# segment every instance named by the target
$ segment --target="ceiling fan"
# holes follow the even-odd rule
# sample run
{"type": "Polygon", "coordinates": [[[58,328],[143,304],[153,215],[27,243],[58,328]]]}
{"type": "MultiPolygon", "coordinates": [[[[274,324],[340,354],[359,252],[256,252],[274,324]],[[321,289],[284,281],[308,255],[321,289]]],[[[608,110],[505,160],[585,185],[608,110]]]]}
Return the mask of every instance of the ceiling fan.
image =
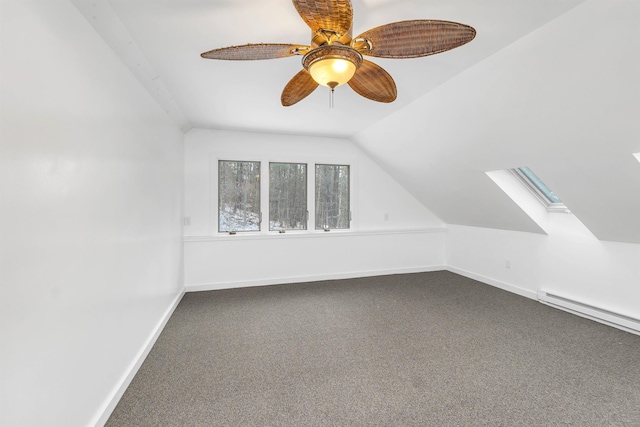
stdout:
{"type": "Polygon", "coordinates": [[[476,36],[476,30],[468,25],[440,20],[412,20],[396,22],[380,26],[367,31],[354,38],[352,36],[353,9],[350,0],[293,0],[294,7],[312,31],[310,45],[290,44],[249,44],[215,49],[201,54],[202,58],[228,60],[256,60],[282,58],[301,54],[303,68],[286,85],[281,96],[282,106],[291,106],[308,96],[320,85],[330,87],[332,91],[337,87],[346,83],[358,94],[374,101],[389,103],[397,98],[397,90],[394,80],[384,69],[372,62],[365,60],[363,56],[386,58],[414,58],[440,53],[466,44],[476,36]]]}

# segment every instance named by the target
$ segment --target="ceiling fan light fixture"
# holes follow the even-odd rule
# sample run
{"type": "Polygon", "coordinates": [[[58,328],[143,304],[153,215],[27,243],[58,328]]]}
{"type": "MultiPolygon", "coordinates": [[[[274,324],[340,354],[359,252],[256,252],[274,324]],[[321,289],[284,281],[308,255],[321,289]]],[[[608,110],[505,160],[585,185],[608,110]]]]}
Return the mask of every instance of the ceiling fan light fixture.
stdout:
{"type": "Polygon", "coordinates": [[[353,76],[356,70],[356,66],[351,61],[341,58],[323,58],[310,65],[309,71],[314,80],[321,85],[331,87],[336,87],[348,82],[353,76]]]}
{"type": "Polygon", "coordinates": [[[353,76],[363,60],[362,55],[354,49],[347,46],[334,44],[319,47],[307,53],[303,58],[302,62],[304,67],[318,84],[333,88],[347,83],[353,76]]]}
{"type": "Polygon", "coordinates": [[[350,0],[292,0],[295,9],[311,31],[311,41],[309,45],[274,43],[248,44],[215,49],[201,54],[203,58],[221,60],[257,60],[283,58],[301,55],[303,68],[286,84],[281,96],[281,104],[286,107],[293,105],[310,95],[320,85],[330,87],[333,100],[333,88],[347,83],[358,94],[373,101],[387,103],[393,102],[397,97],[397,89],[393,78],[381,67],[370,61],[364,60],[362,56],[394,59],[415,58],[436,54],[456,48],[473,40],[477,31],[468,25],[440,20],[417,19],[394,22],[373,28],[353,37],[353,8],[350,0]]]}

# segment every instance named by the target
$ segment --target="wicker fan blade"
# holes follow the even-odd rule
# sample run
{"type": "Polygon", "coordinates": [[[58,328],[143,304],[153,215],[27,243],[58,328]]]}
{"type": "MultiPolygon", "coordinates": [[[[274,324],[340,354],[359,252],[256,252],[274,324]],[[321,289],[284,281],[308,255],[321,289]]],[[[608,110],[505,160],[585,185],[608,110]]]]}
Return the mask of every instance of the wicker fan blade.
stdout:
{"type": "Polygon", "coordinates": [[[202,53],[201,57],[209,59],[232,60],[258,60],[282,58],[295,55],[297,49],[308,50],[308,46],[293,44],[245,44],[247,45],[225,47],[202,53]]]}
{"type": "Polygon", "coordinates": [[[314,32],[322,29],[333,31],[341,35],[347,34],[351,28],[353,19],[353,10],[350,0],[293,0],[293,4],[302,18],[314,32]]]}
{"type": "Polygon", "coordinates": [[[355,74],[348,83],[353,90],[362,96],[375,101],[389,103],[394,101],[397,96],[397,90],[393,79],[384,69],[372,62],[364,60],[362,64],[357,70],[355,74]]]}
{"type": "Polygon", "coordinates": [[[387,58],[409,58],[425,56],[440,53],[458,47],[467,43],[475,37],[476,33],[475,29],[466,25],[453,22],[434,20],[412,20],[392,23],[372,29],[353,39],[357,43],[363,39],[369,42],[361,44],[370,48],[358,49],[364,55],[387,58]]]}
{"type": "Polygon", "coordinates": [[[290,106],[295,104],[303,99],[313,92],[317,88],[318,84],[311,76],[311,75],[307,70],[303,69],[298,73],[288,82],[283,91],[281,97],[281,102],[283,106],[290,106]]]}

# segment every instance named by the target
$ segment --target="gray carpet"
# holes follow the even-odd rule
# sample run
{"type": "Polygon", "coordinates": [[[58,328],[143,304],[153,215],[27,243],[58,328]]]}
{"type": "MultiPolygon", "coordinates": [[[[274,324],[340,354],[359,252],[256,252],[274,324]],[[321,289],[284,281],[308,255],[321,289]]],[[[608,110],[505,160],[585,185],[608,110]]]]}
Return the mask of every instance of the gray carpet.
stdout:
{"type": "Polygon", "coordinates": [[[448,272],[436,272],[193,293],[186,294],[106,425],[112,426],[640,426],[640,337],[588,320],[448,272]]]}

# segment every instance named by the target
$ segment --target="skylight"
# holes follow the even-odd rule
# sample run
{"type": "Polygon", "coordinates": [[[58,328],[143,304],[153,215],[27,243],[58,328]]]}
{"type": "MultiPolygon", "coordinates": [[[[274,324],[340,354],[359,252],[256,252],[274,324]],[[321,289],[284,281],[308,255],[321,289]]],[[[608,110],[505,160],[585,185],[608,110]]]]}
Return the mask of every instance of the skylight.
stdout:
{"type": "Polygon", "coordinates": [[[567,212],[567,208],[557,195],[528,167],[520,167],[515,169],[510,170],[533,194],[537,198],[542,202],[549,211],[556,211],[567,212]]]}
{"type": "Polygon", "coordinates": [[[528,179],[530,183],[534,185],[537,190],[546,198],[549,203],[562,203],[560,199],[543,183],[538,176],[534,174],[532,170],[527,167],[521,167],[516,169],[528,179]]]}

